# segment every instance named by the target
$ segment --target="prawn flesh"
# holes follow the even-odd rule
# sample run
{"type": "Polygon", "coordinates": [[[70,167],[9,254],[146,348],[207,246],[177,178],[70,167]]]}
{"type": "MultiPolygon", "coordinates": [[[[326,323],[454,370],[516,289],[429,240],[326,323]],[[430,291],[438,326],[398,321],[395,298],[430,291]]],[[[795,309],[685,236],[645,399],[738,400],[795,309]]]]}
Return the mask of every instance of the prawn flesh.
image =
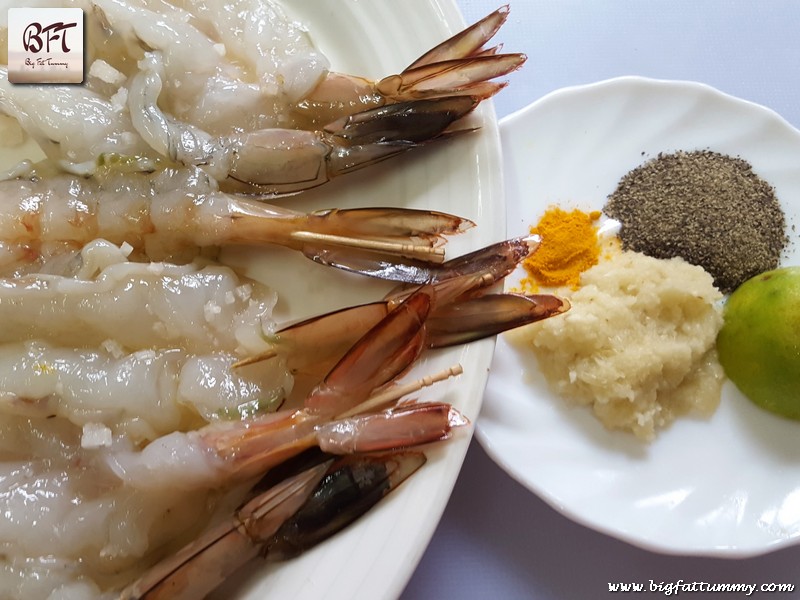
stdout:
{"type": "Polygon", "coordinates": [[[212,264],[193,263],[181,266],[164,263],[137,263],[128,261],[122,249],[104,242],[96,242],[84,250],[84,272],[75,277],[41,274],[0,280],[0,318],[6,323],[0,334],[0,343],[42,339],[62,346],[94,347],[113,339],[115,345],[128,350],[167,348],[182,348],[190,352],[224,351],[239,355],[269,349],[267,338],[274,328],[271,313],[276,301],[276,294],[267,288],[239,278],[230,268],[212,264]]]}

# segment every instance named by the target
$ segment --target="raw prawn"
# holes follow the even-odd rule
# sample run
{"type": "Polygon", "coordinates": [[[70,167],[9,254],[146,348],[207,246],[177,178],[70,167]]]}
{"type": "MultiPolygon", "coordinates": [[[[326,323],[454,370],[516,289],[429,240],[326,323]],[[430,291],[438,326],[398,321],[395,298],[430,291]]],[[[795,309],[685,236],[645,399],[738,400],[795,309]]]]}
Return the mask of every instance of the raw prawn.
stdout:
{"type": "Polygon", "coordinates": [[[149,54],[148,66],[131,81],[133,95],[129,96],[130,114],[135,115],[133,124],[126,129],[126,116],[108,102],[84,89],[58,88],[43,90],[28,85],[23,89],[8,83],[6,70],[0,67],[0,110],[17,119],[23,128],[37,143],[51,163],[64,171],[83,176],[94,174],[99,167],[110,164],[123,166],[126,171],[149,171],[179,165],[200,167],[229,190],[271,197],[293,193],[322,185],[334,177],[354,171],[387,159],[446,135],[448,128],[471,112],[479,102],[468,95],[417,100],[362,112],[336,121],[319,130],[311,131],[276,128],[232,133],[223,137],[212,136],[198,127],[175,120],[162,112],[156,104],[161,85],[155,54],[149,54]],[[52,104],[63,104],[74,108],[53,110],[52,104]],[[45,120],[35,107],[44,104],[41,109],[49,116],[45,120]]]}
{"type": "Polygon", "coordinates": [[[351,524],[423,465],[427,461],[422,453],[405,452],[378,456],[364,455],[339,459],[334,465],[329,461],[311,467],[260,493],[237,509],[232,517],[211,529],[169,558],[156,565],[120,595],[120,600],[191,600],[203,597],[225,580],[226,576],[260,554],[270,561],[292,558],[351,524]]]}
{"type": "MultiPolygon", "coordinates": [[[[122,55],[139,61],[144,46],[163,56],[164,94],[162,104],[175,119],[199,126],[213,135],[224,135],[233,129],[252,130],[267,128],[317,129],[340,118],[396,102],[456,95],[469,95],[482,101],[500,90],[504,84],[488,81],[517,69],[525,60],[524,54],[499,54],[499,47],[483,49],[509,16],[506,5],[423,54],[398,74],[390,75],[378,81],[331,71],[327,60],[314,48],[307,33],[286,15],[278,3],[270,0],[187,0],[161,4],[156,12],[150,4],[128,0],[90,0],[106,27],[103,43],[116,37],[127,50],[122,55]]],[[[97,46],[97,55],[130,76],[136,71],[115,53],[110,53],[97,46]]]]}
{"type": "MultiPolygon", "coordinates": [[[[172,2],[190,13],[199,30],[210,32],[208,40],[222,44],[225,50],[225,58],[238,65],[246,65],[246,70],[272,98],[272,102],[284,102],[278,123],[242,126],[244,130],[272,126],[314,129],[344,116],[393,103],[416,99],[463,94],[485,99],[497,92],[504,84],[488,82],[519,67],[525,59],[521,54],[499,54],[499,47],[484,49],[484,45],[495,35],[508,17],[508,7],[504,6],[420,56],[399,73],[375,81],[362,77],[331,71],[327,60],[312,47],[306,33],[285,15],[277,2],[258,0],[185,0],[172,2]]],[[[127,14],[106,0],[95,0],[114,27],[115,18],[120,20],[120,30],[124,31],[124,23],[137,23],[124,34],[129,38],[139,37],[146,40],[149,47],[162,52],[169,63],[167,75],[171,81],[186,77],[184,72],[175,70],[174,65],[183,66],[187,62],[178,45],[179,39],[195,38],[189,30],[175,33],[172,39],[154,39],[156,33],[146,26],[153,22],[141,8],[128,6],[127,14]]],[[[193,104],[203,108],[203,114],[172,113],[182,120],[199,123],[211,118],[206,101],[193,104]]],[[[260,104],[258,110],[238,110],[251,118],[267,118],[277,107],[260,104]]],[[[219,52],[212,56],[213,45],[207,43],[205,67],[213,64],[217,73],[223,69],[219,52]]],[[[206,90],[216,90],[216,81],[206,82],[206,90]]],[[[168,98],[182,92],[168,89],[168,98]]],[[[198,37],[194,44],[204,46],[198,37]]]]}
{"type": "MultiPolygon", "coordinates": [[[[459,413],[446,404],[435,408],[423,405],[411,405],[385,413],[361,415],[351,413],[380,387],[392,381],[414,362],[424,347],[424,323],[430,311],[433,291],[427,286],[415,292],[358,340],[318,386],[307,395],[303,409],[289,409],[243,421],[212,423],[195,431],[172,433],[155,440],[140,452],[113,451],[108,457],[112,468],[128,486],[145,487],[161,484],[152,475],[159,472],[174,485],[197,487],[216,485],[225,480],[241,480],[260,474],[309,448],[318,446],[329,452],[369,451],[396,448],[410,423],[415,424],[408,430],[415,433],[410,443],[423,443],[445,438],[452,428],[467,423],[459,413]],[[377,427],[383,434],[377,437],[367,433],[377,427]],[[388,434],[386,428],[401,435],[388,434]]],[[[456,370],[446,373],[444,377],[459,374],[456,370]]]]}
{"type": "Polygon", "coordinates": [[[62,418],[81,428],[83,448],[108,446],[123,432],[137,444],[175,431],[199,426],[204,423],[273,412],[282,402],[292,387],[292,377],[277,360],[262,368],[232,369],[237,357],[225,352],[196,355],[179,348],[140,350],[126,354],[109,342],[98,348],[79,349],[59,346],[43,341],[30,340],[25,342],[0,344],[0,412],[3,416],[18,415],[33,419],[62,418]]]}
{"type": "Polygon", "coordinates": [[[473,226],[471,221],[440,212],[397,208],[334,209],[303,213],[219,192],[207,175],[196,169],[170,170],[149,174],[130,174],[107,169],[89,180],[64,174],[41,178],[34,174],[0,182],[0,195],[4,200],[0,209],[0,275],[20,275],[30,271],[60,273],[80,265],[80,261],[70,261],[84,245],[97,238],[132,247],[135,255],[156,261],[184,262],[196,256],[201,248],[235,244],[276,244],[302,251],[311,257],[332,249],[369,250],[374,259],[384,259],[390,255],[413,257],[433,262],[442,262],[444,236],[459,233],[473,226]]]}
{"type": "Polygon", "coordinates": [[[223,351],[241,355],[270,348],[265,339],[274,328],[271,313],[276,300],[276,294],[265,287],[241,279],[229,268],[212,264],[204,266],[197,263],[180,266],[162,263],[129,263],[121,249],[105,242],[96,242],[85,249],[82,269],[75,278],[40,274],[11,279],[0,279],[0,319],[6,324],[0,330],[0,343],[40,339],[64,346],[79,347],[96,347],[108,340],[114,340],[114,345],[127,350],[179,348],[196,353],[223,351]]]}
{"type": "MultiPolygon", "coordinates": [[[[155,49],[139,57],[136,72],[122,78],[128,85],[109,98],[94,90],[63,87],[11,86],[4,71],[0,71],[0,110],[17,119],[55,165],[72,173],[89,174],[110,156],[122,157],[130,169],[152,169],[175,163],[201,167],[229,190],[270,196],[292,193],[320,185],[334,177],[378,162],[442,136],[486,98],[503,86],[487,81],[521,66],[523,55],[501,55],[476,49],[494,33],[506,16],[501,10],[417,60],[410,69],[377,85],[372,99],[363,106],[357,103],[328,101],[332,90],[341,88],[342,76],[332,76],[318,91],[319,98],[304,107],[309,112],[311,105],[355,106],[333,120],[315,121],[314,129],[233,125],[225,132],[212,132],[206,123],[164,110],[161,106],[171,106],[167,81],[183,94],[199,88],[195,70],[185,70],[186,48],[193,48],[204,35],[182,20],[170,28],[146,8],[116,0],[94,0],[110,22],[155,49]],[[431,60],[464,54],[459,59],[431,60]],[[50,102],[63,108],[53,111],[50,102]],[[182,78],[173,76],[176,68],[182,78]]],[[[187,107],[204,104],[192,93],[177,105],[187,107]]],[[[222,79],[224,89],[232,87],[226,74],[222,79]]],[[[211,43],[208,56],[218,56],[211,43]]],[[[353,98],[364,97],[354,90],[353,98]]]]}
{"type": "Polygon", "coordinates": [[[137,116],[133,124],[144,140],[162,156],[179,164],[201,167],[219,182],[222,189],[266,197],[272,197],[295,193],[325,184],[333,178],[377,163],[447,135],[449,127],[477,108],[479,100],[468,96],[456,96],[416,100],[368,110],[341,118],[318,130],[266,129],[233,134],[223,138],[213,138],[200,129],[171,119],[158,109],[156,102],[161,85],[155,55],[148,55],[151,66],[141,71],[132,82],[132,90],[143,103],[131,106],[131,112],[137,116]]]}

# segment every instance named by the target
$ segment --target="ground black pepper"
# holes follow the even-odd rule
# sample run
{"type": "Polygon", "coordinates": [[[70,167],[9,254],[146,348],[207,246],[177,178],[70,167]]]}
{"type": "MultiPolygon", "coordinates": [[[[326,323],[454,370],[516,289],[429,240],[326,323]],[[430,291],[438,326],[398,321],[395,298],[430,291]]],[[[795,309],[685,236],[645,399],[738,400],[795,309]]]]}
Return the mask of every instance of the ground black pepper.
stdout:
{"type": "Polygon", "coordinates": [[[688,262],[702,267],[712,275],[716,286],[723,292],[729,293],[753,275],[778,267],[781,253],[787,242],[785,217],[772,187],[753,172],[751,165],[744,160],[706,150],[661,154],[625,175],[603,209],[606,215],[622,223],[620,235],[623,248],[641,252],[656,258],[682,257],[688,262]]]}

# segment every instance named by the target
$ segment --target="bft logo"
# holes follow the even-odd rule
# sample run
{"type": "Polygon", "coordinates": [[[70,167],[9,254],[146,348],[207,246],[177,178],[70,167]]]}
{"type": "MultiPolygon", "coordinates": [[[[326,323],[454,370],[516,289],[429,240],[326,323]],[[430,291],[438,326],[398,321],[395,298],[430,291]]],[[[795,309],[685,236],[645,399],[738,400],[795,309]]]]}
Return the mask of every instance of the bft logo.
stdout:
{"type": "Polygon", "coordinates": [[[59,22],[44,26],[36,21],[28,25],[23,34],[23,46],[26,52],[38,53],[44,50],[48,53],[52,52],[49,45],[53,42],[60,40],[61,44],[61,50],[64,54],[71,52],[67,42],[67,30],[77,27],[77,23],[66,23],[59,22]]]}
{"type": "Polygon", "coordinates": [[[83,52],[84,41],[83,12],[81,8],[9,8],[8,13],[8,80],[13,83],[82,83],[84,75],[83,52]]]}

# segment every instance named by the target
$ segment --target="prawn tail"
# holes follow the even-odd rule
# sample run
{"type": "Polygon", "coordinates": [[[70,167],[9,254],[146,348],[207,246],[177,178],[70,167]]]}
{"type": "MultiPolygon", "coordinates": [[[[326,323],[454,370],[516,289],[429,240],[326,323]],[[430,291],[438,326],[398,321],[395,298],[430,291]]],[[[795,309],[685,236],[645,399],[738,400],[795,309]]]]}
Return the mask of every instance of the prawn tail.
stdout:
{"type": "Polygon", "coordinates": [[[231,518],[212,528],[171,556],[166,558],[152,567],[140,578],[121,593],[118,600],[187,600],[205,597],[237,569],[257,555],[260,549],[304,504],[314,491],[330,466],[330,460],[287,479],[244,504],[231,518]]]}
{"type": "Polygon", "coordinates": [[[426,463],[426,457],[423,453],[408,451],[400,453],[377,455],[354,455],[341,458],[332,466],[315,491],[293,517],[286,521],[265,547],[266,557],[269,561],[285,560],[296,556],[340,531],[358,519],[426,463]]]}

